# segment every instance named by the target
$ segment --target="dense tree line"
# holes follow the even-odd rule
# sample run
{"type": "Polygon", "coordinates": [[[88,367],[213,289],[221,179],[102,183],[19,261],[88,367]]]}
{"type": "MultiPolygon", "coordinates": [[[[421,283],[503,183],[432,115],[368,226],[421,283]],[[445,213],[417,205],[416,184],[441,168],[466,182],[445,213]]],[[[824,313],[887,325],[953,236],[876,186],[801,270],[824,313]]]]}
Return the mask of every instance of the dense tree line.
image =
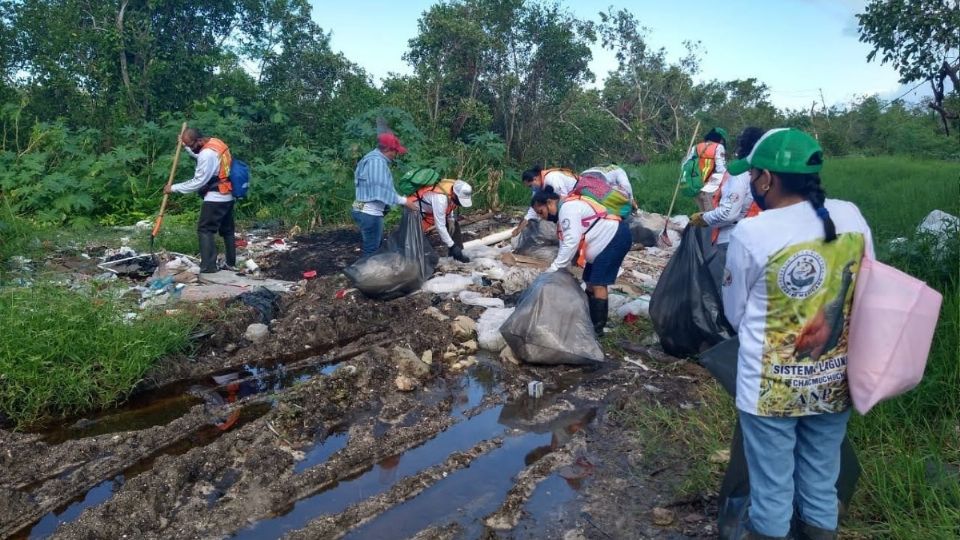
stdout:
{"type": "Polygon", "coordinates": [[[580,20],[560,5],[530,0],[449,0],[426,9],[404,57],[414,73],[390,76],[378,86],[361,67],[331,49],[330,36],[312,17],[308,0],[0,0],[0,190],[15,210],[56,221],[78,214],[130,213],[147,206],[138,200],[152,196],[166,166],[170,134],[183,118],[225,137],[273,183],[271,198],[301,197],[304,209],[318,201],[303,194],[324,178],[347,179],[353,162],[371,143],[376,117],[384,117],[412,148],[411,160],[490,182],[487,169],[510,169],[538,161],[582,167],[601,162],[639,163],[678,159],[698,119],[704,126],[721,125],[733,133],[747,125],[792,125],[812,131],[833,155],[902,153],[948,159],[960,158],[955,132],[959,97],[944,81],[956,83],[956,13],[939,18],[926,12],[955,7],[956,0],[871,1],[861,18],[862,38],[902,72],[904,82],[927,81],[940,93],[928,104],[885,103],[872,96],[844,106],[779,111],[770,101],[769,88],[757,79],[697,82],[700,43],[690,43],[679,61],[651,46],[641,18],[626,10],[611,8],[593,20],[580,20]],[[609,74],[594,74],[588,69],[594,42],[616,53],[618,67],[609,74]],[[897,25],[883,23],[890,10],[901,10],[897,25]],[[605,75],[602,86],[587,84],[605,75]]]}

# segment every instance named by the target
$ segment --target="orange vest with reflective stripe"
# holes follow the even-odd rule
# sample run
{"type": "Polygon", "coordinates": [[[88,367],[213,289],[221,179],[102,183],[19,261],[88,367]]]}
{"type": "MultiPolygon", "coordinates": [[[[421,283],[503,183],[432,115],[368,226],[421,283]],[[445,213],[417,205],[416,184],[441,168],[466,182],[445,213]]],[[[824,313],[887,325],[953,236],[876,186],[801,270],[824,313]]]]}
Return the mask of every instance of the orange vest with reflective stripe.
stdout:
{"type": "MultiPolygon", "coordinates": [[[[418,189],[414,194],[417,200],[422,201],[424,196],[428,193],[438,193],[446,195],[448,199],[448,203],[446,213],[447,216],[451,215],[457,208],[453,195],[453,186],[456,180],[450,179],[444,179],[433,186],[425,186],[418,189]]],[[[425,232],[436,224],[433,212],[424,212],[421,208],[422,226],[422,230],[425,232]]]]}
{"type": "MultiPolygon", "coordinates": [[[[722,193],[724,185],[730,177],[729,173],[724,173],[723,177],[720,184],[713,197],[713,207],[715,208],[719,207],[720,202],[722,198],[722,193]]],[[[755,202],[752,202],[746,214],[745,218],[749,217],[753,217],[759,214],[761,210],[755,202]]],[[[719,228],[714,227],[711,232],[711,240],[713,244],[716,244],[719,236],[719,228]]]]}
{"type": "MultiPolygon", "coordinates": [[[[607,208],[598,202],[590,198],[579,195],[571,195],[563,199],[564,204],[566,201],[579,200],[586,203],[594,210],[595,214],[587,218],[581,219],[581,226],[587,228],[582,237],[578,249],[578,254],[575,262],[576,266],[585,267],[586,261],[586,253],[587,247],[586,238],[589,231],[599,220],[604,219],[620,222],[622,217],[615,215],[609,214],[607,208]]],[[[563,241],[563,231],[558,223],[558,236],[561,242],[563,241]]]]}
{"type": "Polygon", "coordinates": [[[217,188],[220,194],[228,194],[232,192],[232,185],[229,179],[230,168],[232,163],[232,157],[228,147],[222,140],[215,138],[209,138],[206,144],[204,144],[203,149],[211,149],[218,153],[220,160],[220,166],[217,174],[218,178],[217,188]]]}

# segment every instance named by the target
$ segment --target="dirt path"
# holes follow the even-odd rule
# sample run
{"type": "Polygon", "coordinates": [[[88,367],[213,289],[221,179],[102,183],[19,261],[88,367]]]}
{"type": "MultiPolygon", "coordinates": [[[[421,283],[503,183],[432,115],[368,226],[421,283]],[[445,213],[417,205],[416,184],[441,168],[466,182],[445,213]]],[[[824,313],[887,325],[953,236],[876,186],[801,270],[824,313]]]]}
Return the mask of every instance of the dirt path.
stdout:
{"type": "MultiPolygon", "coordinates": [[[[659,528],[649,517],[653,507],[671,504],[667,478],[650,475],[612,411],[656,385],[658,403],[684,403],[701,376],[672,377],[677,368],[644,370],[613,357],[598,370],[520,366],[480,352],[469,371],[457,371],[441,358],[448,347],[462,347],[441,316],[478,318],[483,310],[425,292],[388,302],[372,302],[353,293],[337,298],[347,284],[341,277],[332,275],[308,282],[301,295],[286,297],[268,340],[256,345],[239,338],[253,314],[240,309],[208,335],[192,358],[169,359],[130,404],[40,433],[2,432],[0,439],[0,537],[111,538],[668,538],[711,536],[709,503],[683,502],[685,512],[703,518],[659,528]],[[434,361],[415,377],[417,390],[401,393],[394,380],[409,368],[398,360],[397,346],[407,347],[418,356],[430,349],[434,361]],[[529,380],[545,381],[546,393],[536,400],[525,395],[529,380]]],[[[289,268],[320,247],[347,240],[344,232],[285,253],[268,268],[289,268]]],[[[674,362],[654,353],[643,361],[654,367],[674,362]]],[[[346,256],[338,252],[320,261],[335,269],[346,256]]]]}

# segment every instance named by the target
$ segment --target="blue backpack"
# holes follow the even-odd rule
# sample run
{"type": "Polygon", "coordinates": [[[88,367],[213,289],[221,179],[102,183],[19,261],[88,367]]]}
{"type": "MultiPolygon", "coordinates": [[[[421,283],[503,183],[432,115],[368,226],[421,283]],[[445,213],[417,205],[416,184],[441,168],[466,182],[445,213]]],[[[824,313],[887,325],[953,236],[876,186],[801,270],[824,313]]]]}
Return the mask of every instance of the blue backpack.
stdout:
{"type": "Polygon", "coordinates": [[[234,158],[231,164],[229,174],[229,178],[231,185],[231,192],[234,198],[244,198],[247,194],[249,187],[249,182],[250,178],[249,167],[245,162],[234,158]]]}

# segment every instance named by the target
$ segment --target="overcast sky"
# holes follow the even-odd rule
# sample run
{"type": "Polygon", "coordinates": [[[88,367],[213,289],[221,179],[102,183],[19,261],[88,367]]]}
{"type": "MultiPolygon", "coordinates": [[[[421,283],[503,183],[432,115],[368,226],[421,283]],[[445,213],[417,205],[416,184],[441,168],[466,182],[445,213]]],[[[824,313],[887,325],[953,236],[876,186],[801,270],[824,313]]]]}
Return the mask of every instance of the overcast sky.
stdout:
{"type": "MultiPolygon", "coordinates": [[[[683,41],[699,39],[703,43],[700,80],[728,80],[754,77],[769,85],[772,103],[781,108],[809,108],[813,100],[819,104],[821,89],[827,105],[849,102],[857,95],[880,94],[885,100],[900,96],[907,88],[898,83],[898,75],[892,67],[865,61],[870,48],[858,41],[855,15],[866,3],[861,0],[733,0],[724,2],[692,0],[670,2],[659,0],[568,0],[559,2],[581,19],[599,21],[598,13],[611,5],[630,10],[650,31],[649,40],[654,46],[666,48],[671,59],[683,55],[683,41]]],[[[312,0],[314,19],[327,31],[332,32],[332,46],[368,72],[377,84],[390,73],[410,74],[413,68],[402,60],[410,39],[416,35],[418,19],[435,2],[426,0],[312,0]]],[[[593,46],[593,59],[589,67],[599,82],[617,65],[613,54],[597,45],[593,46]]],[[[905,98],[918,99],[925,86],[905,98]]]]}

